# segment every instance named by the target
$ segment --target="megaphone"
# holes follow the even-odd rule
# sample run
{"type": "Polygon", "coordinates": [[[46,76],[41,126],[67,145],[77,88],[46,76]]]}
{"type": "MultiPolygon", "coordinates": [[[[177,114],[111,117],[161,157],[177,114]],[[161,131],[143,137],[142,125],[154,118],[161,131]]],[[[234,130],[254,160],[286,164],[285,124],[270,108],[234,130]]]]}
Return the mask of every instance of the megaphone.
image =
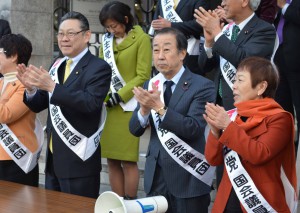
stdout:
{"type": "Polygon", "coordinates": [[[168,204],[166,198],[163,196],[159,196],[149,197],[133,200],[124,200],[123,197],[118,196],[116,193],[109,191],[105,192],[103,192],[98,198],[96,201],[95,208],[95,212],[93,213],[164,213],[166,212],[168,208],[168,204]]]}

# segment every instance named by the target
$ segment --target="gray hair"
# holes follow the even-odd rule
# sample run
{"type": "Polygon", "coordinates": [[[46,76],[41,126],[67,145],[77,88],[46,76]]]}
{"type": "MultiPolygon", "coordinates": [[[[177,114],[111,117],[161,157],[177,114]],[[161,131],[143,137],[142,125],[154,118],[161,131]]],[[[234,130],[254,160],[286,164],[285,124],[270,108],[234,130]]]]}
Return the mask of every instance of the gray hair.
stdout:
{"type": "Polygon", "coordinates": [[[256,11],[260,4],[261,0],[249,0],[249,5],[252,10],[252,11],[256,11]]]}

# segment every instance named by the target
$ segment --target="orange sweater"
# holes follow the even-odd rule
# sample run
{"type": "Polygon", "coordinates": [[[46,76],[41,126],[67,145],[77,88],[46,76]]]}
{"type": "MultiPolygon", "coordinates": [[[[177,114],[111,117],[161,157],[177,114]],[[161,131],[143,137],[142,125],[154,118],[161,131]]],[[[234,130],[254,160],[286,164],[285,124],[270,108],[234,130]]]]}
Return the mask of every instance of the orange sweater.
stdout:
{"type": "MultiPolygon", "coordinates": [[[[29,110],[29,109],[23,102],[23,96],[25,88],[20,82],[17,80],[8,84],[0,97],[0,123],[6,124],[22,143],[24,145],[32,152],[36,151],[38,147],[37,140],[35,134],[34,134],[36,114],[29,110]]],[[[0,144],[0,160],[12,160],[2,147],[0,144]]],[[[3,78],[0,81],[0,88],[2,88],[3,82],[3,78]]]]}

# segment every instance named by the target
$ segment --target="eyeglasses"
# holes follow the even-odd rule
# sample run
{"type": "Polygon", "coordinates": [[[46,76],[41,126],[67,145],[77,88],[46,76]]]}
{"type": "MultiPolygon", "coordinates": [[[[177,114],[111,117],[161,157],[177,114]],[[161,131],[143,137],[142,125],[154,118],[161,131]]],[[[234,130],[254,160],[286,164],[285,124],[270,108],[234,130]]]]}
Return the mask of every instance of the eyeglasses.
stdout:
{"type": "Polygon", "coordinates": [[[0,53],[6,53],[8,51],[6,51],[2,48],[0,48],[0,53]]]}
{"type": "Polygon", "coordinates": [[[57,34],[57,38],[60,39],[61,39],[65,36],[70,39],[73,38],[80,33],[83,32],[88,31],[85,29],[83,30],[82,30],[78,32],[69,32],[65,33],[59,32],[57,34]]]}

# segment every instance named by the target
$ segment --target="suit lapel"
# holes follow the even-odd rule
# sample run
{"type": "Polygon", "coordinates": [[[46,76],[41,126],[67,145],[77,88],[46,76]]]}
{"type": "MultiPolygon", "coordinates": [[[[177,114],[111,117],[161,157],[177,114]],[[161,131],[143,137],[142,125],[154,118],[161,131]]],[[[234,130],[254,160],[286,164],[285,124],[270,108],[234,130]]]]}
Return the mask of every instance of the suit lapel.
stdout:
{"type": "Polygon", "coordinates": [[[90,56],[91,58],[91,53],[88,51],[80,60],[74,68],[73,70],[67,79],[64,84],[66,86],[68,86],[78,78],[83,71],[83,69],[87,64],[89,60],[90,56]]]}
{"type": "Polygon", "coordinates": [[[184,8],[185,4],[187,4],[185,0],[180,0],[180,1],[175,10],[179,16],[180,11],[184,8]]]}
{"type": "Polygon", "coordinates": [[[174,108],[175,108],[178,103],[182,97],[189,88],[192,82],[191,80],[192,80],[191,72],[187,69],[186,68],[182,75],[172,95],[169,103],[169,107],[174,108]]]}
{"type": "Polygon", "coordinates": [[[247,40],[247,37],[251,36],[252,32],[255,28],[257,24],[258,20],[258,18],[255,14],[245,26],[239,34],[235,43],[236,45],[240,45],[243,41],[247,40]]]}

